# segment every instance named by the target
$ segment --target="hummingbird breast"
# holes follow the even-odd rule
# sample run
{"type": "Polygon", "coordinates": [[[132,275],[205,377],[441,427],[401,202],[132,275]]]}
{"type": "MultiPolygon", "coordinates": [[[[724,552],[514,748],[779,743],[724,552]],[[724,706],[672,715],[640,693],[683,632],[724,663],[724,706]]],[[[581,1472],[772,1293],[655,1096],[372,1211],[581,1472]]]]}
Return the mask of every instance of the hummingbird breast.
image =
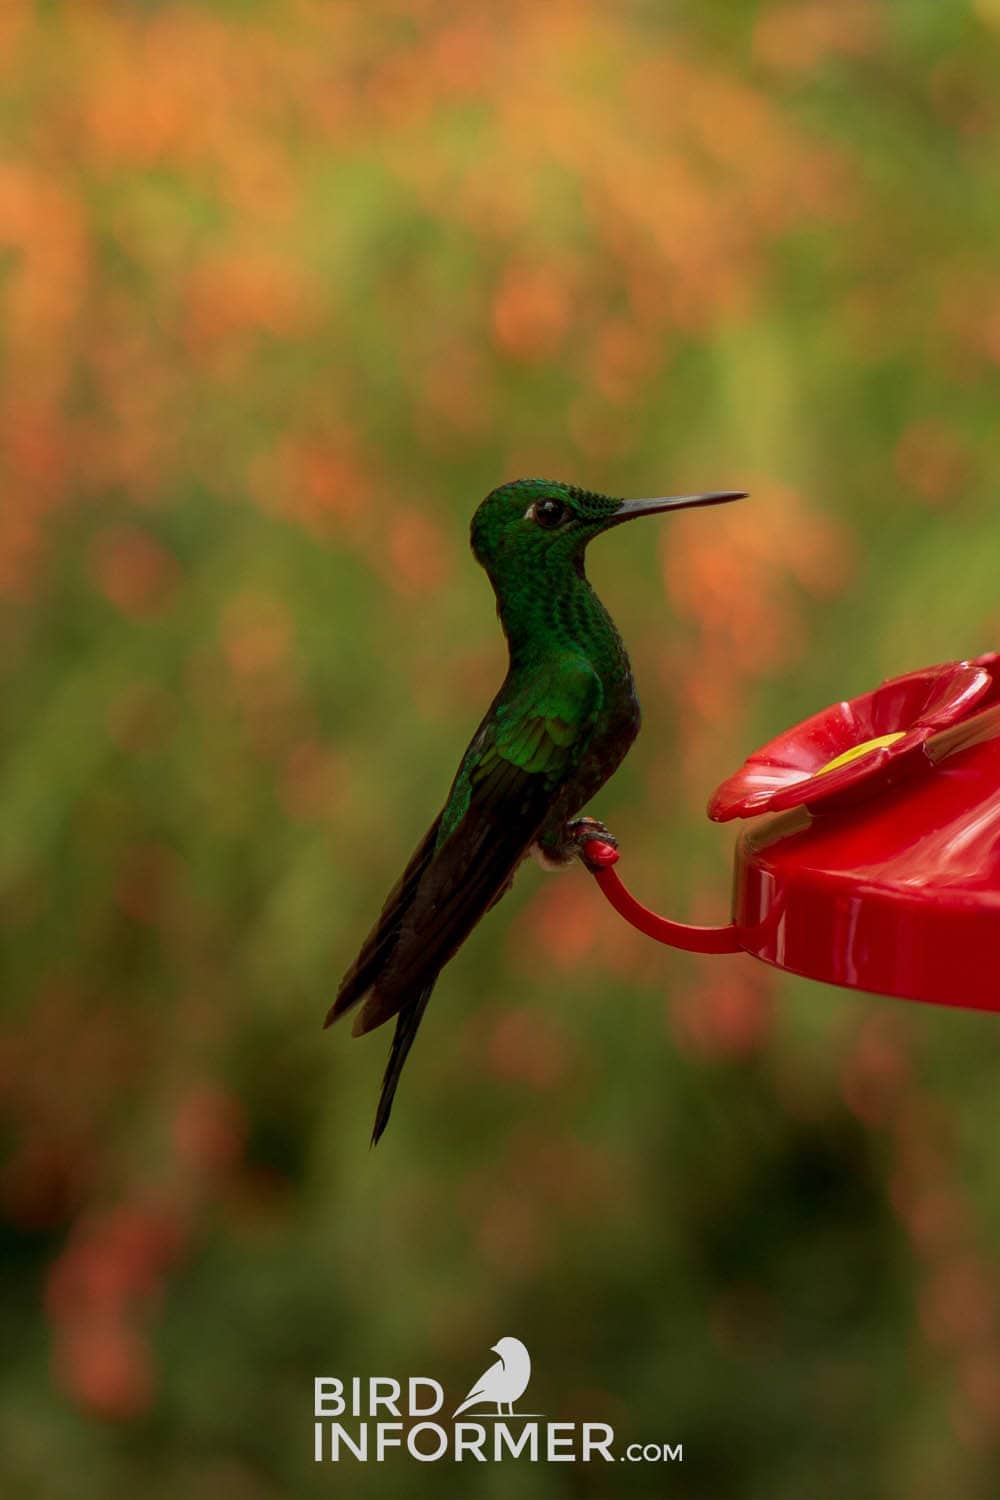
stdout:
{"type": "Polygon", "coordinates": [[[581,568],[521,583],[519,588],[501,586],[494,580],[500,618],[508,641],[512,676],[537,670],[550,654],[557,657],[570,656],[586,662],[600,681],[602,693],[601,709],[560,785],[553,789],[553,803],[538,838],[542,845],[558,845],[565,821],[576,815],[617,769],[636,737],[640,726],[640,710],[629,659],[619,631],[581,568]]]}
{"type": "Polygon", "coordinates": [[[620,669],[601,677],[605,695],[602,712],[576,766],[559,790],[540,836],[540,844],[559,842],[565,823],[579,813],[616,771],[636,738],[641,724],[641,712],[627,658],[622,648],[620,669]]]}

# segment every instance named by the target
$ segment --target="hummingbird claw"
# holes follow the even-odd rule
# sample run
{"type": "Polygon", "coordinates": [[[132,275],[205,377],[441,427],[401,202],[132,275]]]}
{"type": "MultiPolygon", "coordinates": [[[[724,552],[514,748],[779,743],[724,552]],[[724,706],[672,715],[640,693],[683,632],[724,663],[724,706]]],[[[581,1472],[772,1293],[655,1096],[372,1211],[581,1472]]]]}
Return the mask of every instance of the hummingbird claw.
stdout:
{"type": "Polygon", "coordinates": [[[619,843],[603,822],[587,817],[580,817],[569,822],[566,826],[564,836],[564,846],[571,857],[575,854],[588,864],[587,846],[595,841],[617,851],[619,843]]]}
{"type": "Polygon", "coordinates": [[[530,852],[543,869],[551,871],[566,870],[577,857],[590,869],[616,862],[618,843],[603,822],[589,817],[578,817],[566,823],[556,840],[543,844],[538,842],[532,846],[530,852]]]}
{"type": "Polygon", "coordinates": [[[602,821],[584,816],[572,820],[566,824],[565,833],[568,840],[583,841],[593,837],[600,837],[602,841],[610,843],[617,847],[617,841],[610,833],[609,829],[602,821]]]}

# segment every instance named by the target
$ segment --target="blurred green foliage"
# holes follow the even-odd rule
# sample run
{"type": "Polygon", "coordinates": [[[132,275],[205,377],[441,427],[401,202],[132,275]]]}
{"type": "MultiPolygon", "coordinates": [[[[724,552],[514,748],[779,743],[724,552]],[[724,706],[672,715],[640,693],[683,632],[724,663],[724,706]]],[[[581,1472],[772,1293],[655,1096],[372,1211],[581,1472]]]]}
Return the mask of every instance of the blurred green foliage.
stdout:
{"type": "Polygon", "coordinates": [[[596,809],[623,839],[631,884],[662,910],[713,920],[725,909],[731,833],[704,822],[704,798],[753,746],[803,715],[897,672],[997,646],[996,412],[1000,401],[1000,7],[995,0],[767,0],[739,5],[307,0],[41,4],[9,0],[0,19],[0,624],[3,724],[0,752],[0,1242],[0,1490],[14,1497],[377,1495],[795,1497],[987,1498],[999,1492],[997,1020],[824,990],[753,966],[656,952],[611,918],[580,871],[550,881],[532,868],[445,974],[412,1057],[386,1142],[366,1150],[384,1042],[318,1029],[337,979],[443,792],[504,663],[487,587],[464,547],[472,507],[498,481],[536,472],[620,494],[740,485],[754,500],[605,541],[591,569],[632,650],[646,715],[642,739],[596,809]],[[684,1442],[683,1467],[374,1463],[340,1472],[312,1465],[312,1376],[433,1373],[457,1401],[507,1332],[533,1351],[532,1406],[555,1419],[612,1421],[620,1440],[684,1442]]]}

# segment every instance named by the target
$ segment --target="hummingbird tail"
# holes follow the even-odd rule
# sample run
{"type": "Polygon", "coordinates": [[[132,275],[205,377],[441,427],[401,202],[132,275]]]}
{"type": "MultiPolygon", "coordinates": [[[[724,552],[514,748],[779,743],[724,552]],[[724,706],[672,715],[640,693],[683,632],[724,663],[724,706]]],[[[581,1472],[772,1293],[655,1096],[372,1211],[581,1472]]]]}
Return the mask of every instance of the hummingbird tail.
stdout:
{"type": "Polygon", "coordinates": [[[401,1072],[420,1024],[434,985],[433,979],[416,996],[413,1000],[402,1007],[399,1011],[390,1052],[383,1078],[371,1139],[372,1147],[377,1144],[388,1123],[401,1072]]]}

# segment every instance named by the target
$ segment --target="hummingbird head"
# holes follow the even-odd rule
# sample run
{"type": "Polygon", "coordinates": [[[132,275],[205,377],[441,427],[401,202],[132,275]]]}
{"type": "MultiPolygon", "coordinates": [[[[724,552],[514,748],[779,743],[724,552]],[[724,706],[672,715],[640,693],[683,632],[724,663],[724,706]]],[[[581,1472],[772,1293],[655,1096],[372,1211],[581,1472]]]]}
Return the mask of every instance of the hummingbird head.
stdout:
{"type": "Polygon", "coordinates": [[[495,582],[524,576],[524,572],[546,573],[554,577],[563,566],[582,570],[585,547],[595,536],[630,519],[671,510],[717,504],[743,498],[745,492],[728,491],[640,500],[622,500],[556,481],[521,479],[502,485],[485,497],[472,518],[471,541],[474,555],[495,582]]]}

